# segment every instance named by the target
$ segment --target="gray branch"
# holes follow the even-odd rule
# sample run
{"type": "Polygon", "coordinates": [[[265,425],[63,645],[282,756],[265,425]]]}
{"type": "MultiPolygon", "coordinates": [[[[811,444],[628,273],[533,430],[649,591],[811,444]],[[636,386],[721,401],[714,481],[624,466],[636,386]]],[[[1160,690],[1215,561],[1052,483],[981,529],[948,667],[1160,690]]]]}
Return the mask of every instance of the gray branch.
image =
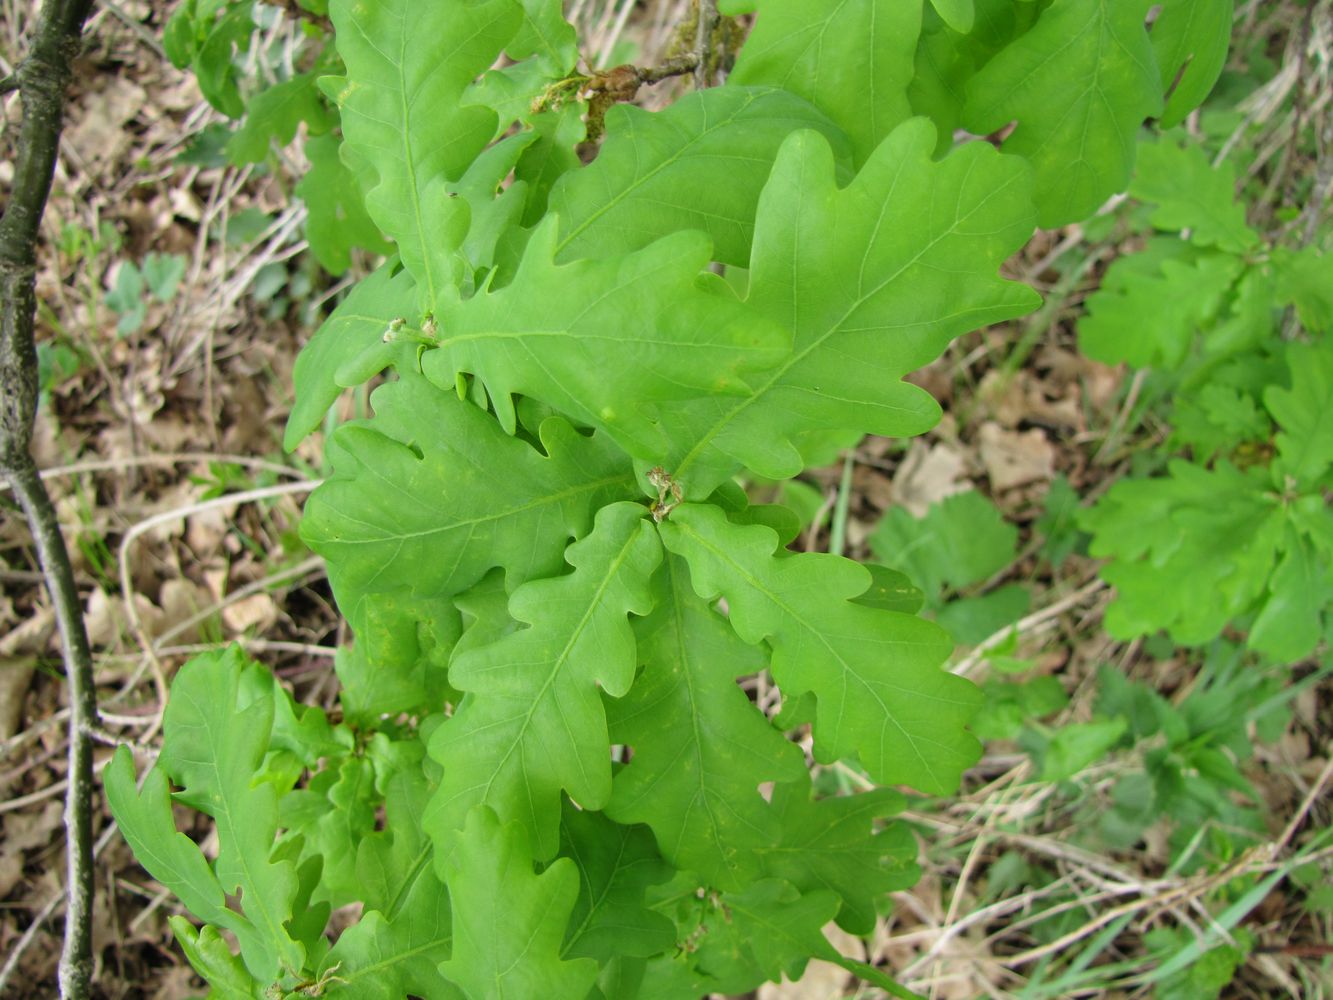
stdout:
{"type": "Polygon", "coordinates": [[[12,78],[21,97],[22,111],[11,196],[0,221],[0,473],[10,482],[28,523],[60,628],[70,703],[69,778],[65,816],[67,847],[67,899],[64,944],[58,972],[61,996],[69,1000],[86,1000],[91,994],[92,951],[91,928],[93,885],[92,733],[99,728],[91,655],[69,557],[53,505],[29,450],[38,394],[37,361],[34,341],[36,250],[39,228],[53,179],[71,65],[92,0],[45,0],[29,52],[12,78]]]}

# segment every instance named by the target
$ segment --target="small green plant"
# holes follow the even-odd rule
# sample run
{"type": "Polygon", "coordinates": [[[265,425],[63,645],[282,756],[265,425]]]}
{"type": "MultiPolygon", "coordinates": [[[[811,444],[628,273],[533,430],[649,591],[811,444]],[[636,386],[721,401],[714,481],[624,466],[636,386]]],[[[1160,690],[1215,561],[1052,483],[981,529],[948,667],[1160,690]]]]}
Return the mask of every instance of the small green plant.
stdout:
{"type": "Polygon", "coordinates": [[[1107,630],[1124,639],[1165,630],[1180,644],[1206,644],[1233,622],[1247,630],[1250,646],[1277,661],[1292,662],[1310,653],[1328,632],[1326,610],[1333,595],[1333,520],[1327,505],[1333,474],[1333,327],[1333,257],[1314,245],[1294,250],[1265,241],[1247,225],[1229,167],[1211,167],[1202,149],[1169,136],[1143,147],[1131,194],[1153,206],[1148,220],[1157,232],[1141,253],[1120,258],[1110,269],[1079,327],[1080,345],[1092,358],[1154,368],[1153,395],[1170,400],[1171,444],[1182,453],[1168,462],[1164,475],[1127,477],[1079,519],[1092,536],[1091,553],[1109,559],[1102,575],[1119,594],[1106,617],[1107,630]]]}
{"type": "Polygon", "coordinates": [[[142,328],[147,318],[147,310],[151,300],[165,305],[174,299],[185,272],[186,259],[179,255],[150,252],[138,266],[131,261],[122,261],[116,269],[116,276],[105,297],[105,302],[118,316],[117,333],[126,336],[142,328]]]}

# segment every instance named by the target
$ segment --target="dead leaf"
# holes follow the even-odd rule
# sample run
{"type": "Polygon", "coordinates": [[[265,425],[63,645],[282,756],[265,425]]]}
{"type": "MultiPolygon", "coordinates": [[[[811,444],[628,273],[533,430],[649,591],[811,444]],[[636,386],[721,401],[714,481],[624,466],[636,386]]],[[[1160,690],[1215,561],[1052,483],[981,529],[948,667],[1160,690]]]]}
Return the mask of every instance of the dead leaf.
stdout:
{"type": "Polygon", "coordinates": [[[265,593],[257,593],[228,605],[222,611],[223,622],[228,628],[237,632],[244,632],[252,628],[261,633],[274,624],[278,616],[278,608],[273,598],[265,593]]]}
{"type": "MultiPolygon", "coordinates": [[[[24,703],[35,667],[36,658],[32,656],[14,658],[0,657],[0,740],[8,740],[19,731],[24,703]]],[[[0,786],[0,793],[5,790],[0,786]]]]}
{"type": "MultiPolygon", "coordinates": [[[[126,604],[120,596],[109,595],[99,588],[90,594],[85,613],[85,620],[90,643],[95,646],[114,647],[124,638],[132,636],[132,623],[126,611],[126,604]]],[[[165,618],[164,612],[142,594],[136,592],[133,597],[135,610],[139,621],[147,635],[151,637],[161,632],[165,618]]]]}
{"type": "Polygon", "coordinates": [[[1054,472],[1055,450],[1042,430],[1034,429],[1024,432],[1010,431],[993,422],[988,422],[981,427],[979,434],[979,451],[993,491],[998,492],[1033,482],[1049,480],[1054,472]]]}
{"type": "Polygon", "coordinates": [[[947,496],[965,490],[969,485],[966,480],[966,463],[961,453],[947,444],[939,443],[929,448],[920,440],[914,441],[907,455],[895,473],[893,481],[893,501],[917,517],[923,517],[930,506],[947,496]]]}

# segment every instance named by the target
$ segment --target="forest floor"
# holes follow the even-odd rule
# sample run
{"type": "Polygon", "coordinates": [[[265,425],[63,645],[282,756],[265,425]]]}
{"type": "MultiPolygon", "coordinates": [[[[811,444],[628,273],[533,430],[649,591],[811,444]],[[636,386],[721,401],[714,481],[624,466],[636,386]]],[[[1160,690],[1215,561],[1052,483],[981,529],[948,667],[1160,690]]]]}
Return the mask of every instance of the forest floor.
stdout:
{"type": "MultiPolygon", "coordinates": [[[[301,205],[289,197],[300,163],[276,158],[269,169],[224,167],[199,131],[222,119],[203,102],[192,78],[166,61],[158,38],[172,3],[125,0],[96,7],[77,66],[55,187],[44,219],[39,288],[44,395],[33,446],[69,541],[95,653],[98,690],[107,729],[151,751],[171,675],[192,653],[239,641],[309,703],[334,704],[333,651],[346,637],[321,567],[296,534],[302,502],[323,469],[319,434],[288,455],[280,449],[296,353],[348,281],[332,282],[303,251],[301,205]]],[[[945,405],[945,421],[911,444],[871,438],[843,463],[807,474],[798,495],[812,523],[802,544],[825,548],[831,522],[844,525],[847,554],[865,556],[873,530],[891,507],[922,515],[941,498],[975,487],[1019,530],[1014,558],[969,594],[976,597],[1018,581],[1033,595],[1014,649],[997,632],[990,649],[1057,681],[1069,699],[1046,726],[1090,720],[1106,664],[1179,705],[1198,683],[1199,659],[1154,643],[1112,641],[1098,626],[1110,595],[1078,548],[1056,565],[1045,551],[1052,489],[1084,502],[1108,489],[1163,429],[1136,421],[1134,374],[1084,359],[1073,334],[1081,302],[1121,246],[1069,230],[1039,233],[1012,269],[1050,297],[1035,316],[962,339],[917,378],[945,405]]],[[[1314,663],[1292,668],[1288,724],[1271,740],[1257,741],[1243,771],[1260,796],[1267,836],[1221,865],[1175,867],[1170,829],[1149,821],[1134,848],[1097,854],[1077,844],[1076,828],[1122,776],[1142,772],[1149,743],[1107,753],[1070,783],[1037,780],[1031,756],[1014,740],[994,740],[954,800],[913,802],[910,817],[921,835],[924,878],[897,896],[870,942],[838,937],[839,947],[883,960],[907,982],[941,1000],[1011,995],[1052,956],[1087,952],[1089,965],[1145,959],[1156,931],[1205,926],[1219,890],[1276,871],[1280,850],[1333,821],[1329,792],[1333,707],[1328,685],[1299,685],[1314,663]],[[1060,919],[1059,931],[1033,936],[1034,923],[1060,919]]],[[[51,997],[60,943],[67,713],[56,628],[23,521],[0,495],[0,956],[17,959],[9,996],[51,997]]],[[[96,995],[161,1000],[202,995],[202,986],[173,943],[166,919],[181,910],[135,862],[104,809],[97,822],[96,995]]],[[[1308,905],[1312,892],[1276,879],[1241,924],[1255,942],[1226,997],[1328,996],[1330,914],[1308,905]]],[[[761,990],[766,999],[860,996],[841,970],[815,964],[803,984],[761,990]]],[[[0,0],[0,77],[14,67],[36,4],[0,0]]],[[[623,28],[651,50],[681,4],[650,5],[623,28]]],[[[0,193],[8,187],[17,100],[7,96],[0,148],[0,193]]],[[[1000,667],[978,654],[967,664],[978,681],[1000,667]]],[[[614,22],[606,22],[603,50],[615,50],[614,22]]],[[[1140,996],[1132,989],[1071,995],[1140,996]]],[[[113,751],[98,747],[99,769],[113,751]]]]}

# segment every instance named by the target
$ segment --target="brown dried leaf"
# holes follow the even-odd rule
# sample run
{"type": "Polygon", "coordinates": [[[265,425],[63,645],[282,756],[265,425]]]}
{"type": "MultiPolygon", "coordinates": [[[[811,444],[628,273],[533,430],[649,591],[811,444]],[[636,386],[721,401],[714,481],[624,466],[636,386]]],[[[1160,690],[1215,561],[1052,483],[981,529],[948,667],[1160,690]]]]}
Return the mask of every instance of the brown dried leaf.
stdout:
{"type": "Polygon", "coordinates": [[[981,427],[979,434],[979,451],[993,491],[997,492],[1034,482],[1049,480],[1054,472],[1055,450],[1042,430],[1034,429],[1024,432],[1010,431],[993,422],[988,422],[981,427]]]}

